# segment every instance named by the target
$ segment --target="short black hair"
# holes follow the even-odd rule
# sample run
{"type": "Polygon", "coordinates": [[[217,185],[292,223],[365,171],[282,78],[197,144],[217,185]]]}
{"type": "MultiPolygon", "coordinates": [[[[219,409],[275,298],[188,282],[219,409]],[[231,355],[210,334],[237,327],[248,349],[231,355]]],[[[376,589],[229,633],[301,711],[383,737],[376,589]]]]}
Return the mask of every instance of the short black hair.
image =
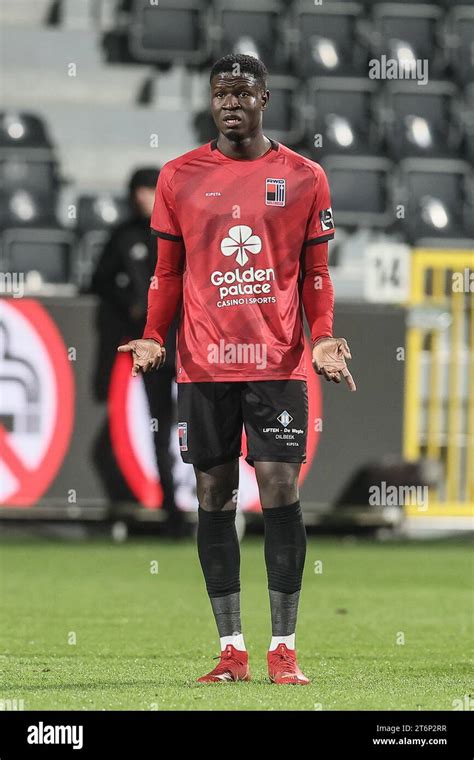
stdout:
{"type": "Polygon", "coordinates": [[[268,71],[264,63],[259,59],[251,55],[239,54],[229,54],[216,61],[212,67],[210,74],[210,82],[212,82],[213,77],[223,72],[243,73],[252,74],[256,79],[262,88],[266,91],[267,85],[268,71]]]}

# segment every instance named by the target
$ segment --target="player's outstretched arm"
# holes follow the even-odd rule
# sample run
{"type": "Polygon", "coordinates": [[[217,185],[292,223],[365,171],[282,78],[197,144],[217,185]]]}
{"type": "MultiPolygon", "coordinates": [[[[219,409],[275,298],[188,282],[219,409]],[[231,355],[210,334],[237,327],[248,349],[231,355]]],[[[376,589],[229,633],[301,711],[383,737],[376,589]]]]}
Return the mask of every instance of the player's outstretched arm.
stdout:
{"type": "Polygon", "coordinates": [[[356,385],[346,365],[346,359],[351,359],[351,352],[345,339],[332,337],[334,305],[334,292],[328,268],[328,242],[306,247],[302,263],[303,273],[302,301],[313,341],[312,361],[315,371],[330,381],[341,382],[341,374],[345,379],[351,391],[356,391],[356,385]]]}
{"type": "Polygon", "coordinates": [[[351,359],[352,357],[347,341],[343,338],[322,337],[313,344],[312,360],[313,366],[317,373],[324,376],[328,381],[341,382],[341,375],[344,377],[350,390],[356,392],[356,385],[347,367],[346,359],[351,359]]]}
{"type": "Polygon", "coordinates": [[[183,289],[183,275],[185,263],[185,248],[182,241],[171,241],[160,238],[157,245],[157,262],[154,275],[151,279],[148,295],[148,305],[146,325],[142,337],[146,339],[151,339],[164,346],[167,334],[179,306],[182,301],[183,289]]]}
{"type": "Polygon", "coordinates": [[[133,340],[119,347],[118,352],[131,352],[133,357],[132,376],[137,376],[140,371],[145,372],[153,368],[158,369],[165,363],[166,353],[164,346],[167,333],[182,297],[184,259],[185,253],[183,244],[160,239],[158,246],[157,262],[154,275],[151,280],[148,296],[148,308],[147,321],[142,339],[133,340]]]}
{"type": "Polygon", "coordinates": [[[118,347],[118,351],[124,353],[131,352],[133,360],[132,372],[132,376],[137,376],[140,371],[145,372],[151,369],[158,369],[164,364],[166,357],[166,349],[159,343],[152,339],[137,339],[129,342],[118,347]]]}

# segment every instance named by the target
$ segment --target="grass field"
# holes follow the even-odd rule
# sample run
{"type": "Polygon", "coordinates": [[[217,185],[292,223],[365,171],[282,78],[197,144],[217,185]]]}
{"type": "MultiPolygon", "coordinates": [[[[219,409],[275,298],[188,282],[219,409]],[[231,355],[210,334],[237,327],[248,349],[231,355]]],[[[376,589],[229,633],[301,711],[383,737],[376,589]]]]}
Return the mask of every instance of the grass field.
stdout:
{"type": "Polygon", "coordinates": [[[193,542],[133,541],[118,545],[104,542],[1,541],[1,699],[24,699],[24,709],[241,710],[424,710],[452,710],[453,701],[473,693],[468,655],[472,636],[472,551],[467,543],[406,544],[310,538],[297,637],[300,666],[313,681],[308,687],[274,686],[266,678],[265,657],[270,635],[268,600],[261,539],[251,537],[242,543],[242,615],[253,678],[251,683],[200,685],[194,679],[216,665],[218,642],[193,542]]]}

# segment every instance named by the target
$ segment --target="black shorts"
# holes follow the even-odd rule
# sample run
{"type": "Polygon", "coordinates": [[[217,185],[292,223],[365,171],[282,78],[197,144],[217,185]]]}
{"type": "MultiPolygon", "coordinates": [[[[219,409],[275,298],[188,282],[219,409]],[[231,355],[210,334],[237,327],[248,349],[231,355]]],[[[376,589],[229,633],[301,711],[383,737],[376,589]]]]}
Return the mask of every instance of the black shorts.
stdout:
{"type": "Polygon", "coordinates": [[[254,461],[306,462],[306,451],[308,404],[306,382],[301,380],[271,380],[267,381],[178,383],[178,423],[181,456],[184,462],[195,464],[200,470],[238,458],[241,454],[242,427],[245,427],[248,452],[246,459],[252,466],[254,461]]]}

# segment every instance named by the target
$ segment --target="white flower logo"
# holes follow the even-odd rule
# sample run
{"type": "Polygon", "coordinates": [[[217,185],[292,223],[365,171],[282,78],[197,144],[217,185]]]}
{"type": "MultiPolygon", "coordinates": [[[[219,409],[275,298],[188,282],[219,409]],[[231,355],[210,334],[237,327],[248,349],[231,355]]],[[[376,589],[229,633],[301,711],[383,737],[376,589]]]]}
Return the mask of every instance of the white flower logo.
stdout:
{"type": "Polygon", "coordinates": [[[247,253],[257,254],[261,252],[262,242],[259,236],[252,234],[252,229],[244,224],[232,227],[229,231],[229,237],[224,238],[221,244],[221,251],[223,255],[230,256],[237,253],[236,260],[242,266],[246,264],[249,259],[247,253]]]}

